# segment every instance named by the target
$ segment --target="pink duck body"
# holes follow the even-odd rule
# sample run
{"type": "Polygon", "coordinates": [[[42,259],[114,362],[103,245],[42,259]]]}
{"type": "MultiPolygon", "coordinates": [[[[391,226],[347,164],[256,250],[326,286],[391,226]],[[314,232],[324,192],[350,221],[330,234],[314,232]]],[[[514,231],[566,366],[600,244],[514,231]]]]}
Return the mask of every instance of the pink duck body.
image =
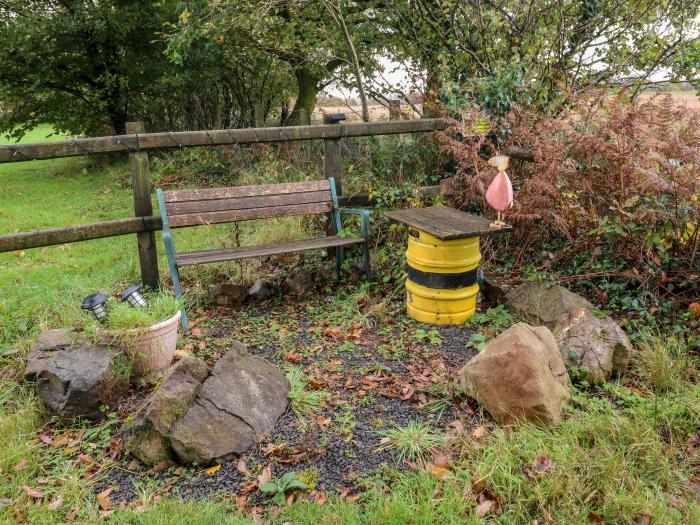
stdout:
{"type": "Polygon", "coordinates": [[[513,202],[513,193],[511,181],[504,171],[499,171],[494,179],[489,186],[486,193],[486,199],[489,205],[497,211],[499,212],[503,212],[509,209],[513,202]]]}

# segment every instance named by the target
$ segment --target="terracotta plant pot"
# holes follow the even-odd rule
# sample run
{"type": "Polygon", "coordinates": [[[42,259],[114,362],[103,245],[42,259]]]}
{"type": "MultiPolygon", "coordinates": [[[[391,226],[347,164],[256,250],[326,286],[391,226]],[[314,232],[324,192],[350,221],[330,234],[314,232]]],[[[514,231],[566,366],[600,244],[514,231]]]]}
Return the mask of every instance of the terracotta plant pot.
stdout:
{"type": "Polygon", "coordinates": [[[166,320],[148,327],[106,332],[102,334],[103,341],[110,343],[116,343],[124,348],[130,355],[132,359],[132,377],[142,377],[151,373],[166,370],[172,362],[175,353],[178,334],[178,329],[181,313],[179,309],[174,316],[166,320]]]}

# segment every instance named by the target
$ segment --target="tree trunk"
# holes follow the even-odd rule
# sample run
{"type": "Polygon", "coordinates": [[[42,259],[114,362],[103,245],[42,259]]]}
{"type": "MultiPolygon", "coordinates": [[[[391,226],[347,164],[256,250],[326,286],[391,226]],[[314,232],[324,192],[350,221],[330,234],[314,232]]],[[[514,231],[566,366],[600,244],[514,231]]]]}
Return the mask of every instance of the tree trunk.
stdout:
{"type": "Polygon", "coordinates": [[[340,5],[335,5],[327,0],[326,5],[331,14],[342,31],[349,53],[357,85],[362,108],[362,118],[364,122],[369,122],[369,112],[367,99],[363,83],[358,57],[350,34],[340,9],[340,5]]]}
{"type": "Polygon", "coordinates": [[[295,74],[297,81],[297,98],[292,112],[287,120],[286,125],[293,126],[310,124],[311,116],[316,104],[316,97],[319,91],[319,79],[307,66],[300,66],[295,69],[295,74]]]}

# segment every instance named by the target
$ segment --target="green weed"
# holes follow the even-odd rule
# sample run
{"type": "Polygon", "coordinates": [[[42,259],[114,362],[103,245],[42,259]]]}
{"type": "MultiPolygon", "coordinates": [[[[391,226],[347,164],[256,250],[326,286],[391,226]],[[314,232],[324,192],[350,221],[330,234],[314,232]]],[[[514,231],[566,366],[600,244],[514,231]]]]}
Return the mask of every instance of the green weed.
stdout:
{"type": "Polygon", "coordinates": [[[410,461],[413,462],[424,462],[436,451],[444,444],[444,437],[436,432],[431,426],[425,423],[417,422],[409,422],[406,426],[402,427],[397,426],[392,429],[378,432],[381,437],[377,450],[392,450],[396,452],[400,462],[410,461]]]}

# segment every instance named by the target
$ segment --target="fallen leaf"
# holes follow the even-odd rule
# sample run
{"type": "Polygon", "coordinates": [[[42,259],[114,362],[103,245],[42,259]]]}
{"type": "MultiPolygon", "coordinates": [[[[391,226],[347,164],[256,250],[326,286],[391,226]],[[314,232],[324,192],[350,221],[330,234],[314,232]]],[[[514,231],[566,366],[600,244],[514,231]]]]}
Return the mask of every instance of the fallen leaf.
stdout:
{"type": "Polygon", "coordinates": [[[217,464],[205,470],[206,474],[210,475],[215,473],[221,469],[221,465],[219,464],[217,464]]]}
{"type": "Polygon", "coordinates": [[[109,497],[113,491],[115,487],[109,487],[101,492],[96,496],[99,507],[104,511],[110,511],[112,508],[112,503],[109,497]]]}
{"type": "Polygon", "coordinates": [[[14,467],[14,471],[21,471],[25,469],[29,466],[29,461],[26,459],[22,459],[21,461],[17,463],[14,467]]]}
{"type": "Polygon", "coordinates": [[[258,485],[262,486],[263,485],[271,480],[272,476],[272,471],[271,466],[267,465],[263,470],[260,475],[257,476],[257,479],[258,485]]]}
{"type": "Polygon", "coordinates": [[[55,510],[59,508],[62,504],[64,500],[63,496],[59,496],[59,497],[55,499],[48,505],[48,509],[51,510],[55,510]]]}
{"type": "Polygon", "coordinates": [[[292,350],[289,350],[283,359],[288,362],[295,364],[297,364],[301,363],[302,359],[301,355],[296,353],[292,350]]]}
{"type": "Polygon", "coordinates": [[[650,525],[651,523],[651,511],[647,510],[644,514],[638,517],[635,521],[635,525],[650,525]]]}
{"type": "Polygon", "coordinates": [[[476,512],[477,516],[481,517],[485,517],[486,515],[491,514],[494,510],[496,505],[496,501],[489,499],[485,499],[480,503],[476,506],[476,512]]]}
{"type": "Polygon", "coordinates": [[[338,341],[341,337],[341,330],[338,328],[332,327],[328,327],[324,329],[323,333],[323,337],[333,339],[334,341],[338,341]]]}
{"type": "Polygon", "coordinates": [[[485,436],[487,431],[485,426],[481,425],[472,430],[471,434],[470,434],[473,439],[477,441],[480,441],[485,436]]]}
{"type": "Polygon", "coordinates": [[[239,495],[234,498],[235,503],[238,509],[241,510],[245,509],[248,505],[248,496],[244,495],[239,495]]]}
{"type": "Polygon", "coordinates": [[[43,432],[38,434],[39,439],[44,443],[49,445],[51,444],[53,440],[52,436],[46,433],[43,432]]]}
{"type": "Polygon", "coordinates": [[[202,331],[199,327],[195,327],[190,329],[190,334],[194,337],[199,337],[202,335],[202,331]]]}
{"type": "Polygon", "coordinates": [[[436,478],[440,479],[444,478],[449,475],[450,471],[449,467],[446,467],[442,465],[436,465],[428,462],[427,469],[430,474],[436,478]]]}
{"type": "Polygon", "coordinates": [[[543,473],[547,472],[553,468],[554,468],[554,464],[552,460],[548,456],[544,454],[538,454],[533,461],[533,468],[538,472],[543,473]]]}
{"type": "Polygon", "coordinates": [[[241,473],[247,476],[250,476],[250,473],[247,467],[245,460],[241,458],[237,463],[237,470],[241,473]]]}
{"type": "Polygon", "coordinates": [[[185,471],[185,467],[184,466],[181,466],[177,467],[173,473],[173,474],[177,476],[181,476],[184,472],[185,471]]]}
{"type": "Polygon", "coordinates": [[[154,466],[151,470],[152,474],[156,474],[166,469],[177,465],[178,464],[171,460],[165,460],[157,463],[154,466]]]}
{"type": "Polygon", "coordinates": [[[324,431],[327,430],[328,427],[331,421],[329,417],[321,415],[318,415],[315,420],[320,429],[324,431]]]}
{"type": "Polygon", "coordinates": [[[604,525],[604,521],[602,517],[598,514],[592,511],[590,511],[587,517],[589,521],[595,523],[599,525],[604,525]]]}
{"type": "Polygon", "coordinates": [[[194,344],[190,343],[189,343],[185,345],[184,345],[183,349],[188,352],[193,352],[194,348],[194,344]]]}
{"type": "Polygon", "coordinates": [[[693,314],[696,317],[700,317],[700,303],[691,303],[688,308],[688,312],[693,314]]]}
{"type": "Polygon", "coordinates": [[[94,463],[94,459],[90,456],[86,454],[80,454],[78,457],[78,462],[86,465],[90,465],[94,463]]]}
{"type": "Polygon", "coordinates": [[[80,506],[77,506],[72,509],[70,513],[64,517],[64,521],[69,522],[74,522],[80,510],[80,506]]]}
{"type": "Polygon", "coordinates": [[[250,482],[245,484],[239,489],[240,494],[244,495],[248,494],[252,492],[258,487],[258,483],[256,481],[252,481],[250,482]]]}
{"type": "Polygon", "coordinates": [[[41,498],[45,497],[45,493],[37,489],[35,489],[27,485],[23,484],[22,485],[22,486],[25,491],[30,497],[37,498],[41,498]]]}

